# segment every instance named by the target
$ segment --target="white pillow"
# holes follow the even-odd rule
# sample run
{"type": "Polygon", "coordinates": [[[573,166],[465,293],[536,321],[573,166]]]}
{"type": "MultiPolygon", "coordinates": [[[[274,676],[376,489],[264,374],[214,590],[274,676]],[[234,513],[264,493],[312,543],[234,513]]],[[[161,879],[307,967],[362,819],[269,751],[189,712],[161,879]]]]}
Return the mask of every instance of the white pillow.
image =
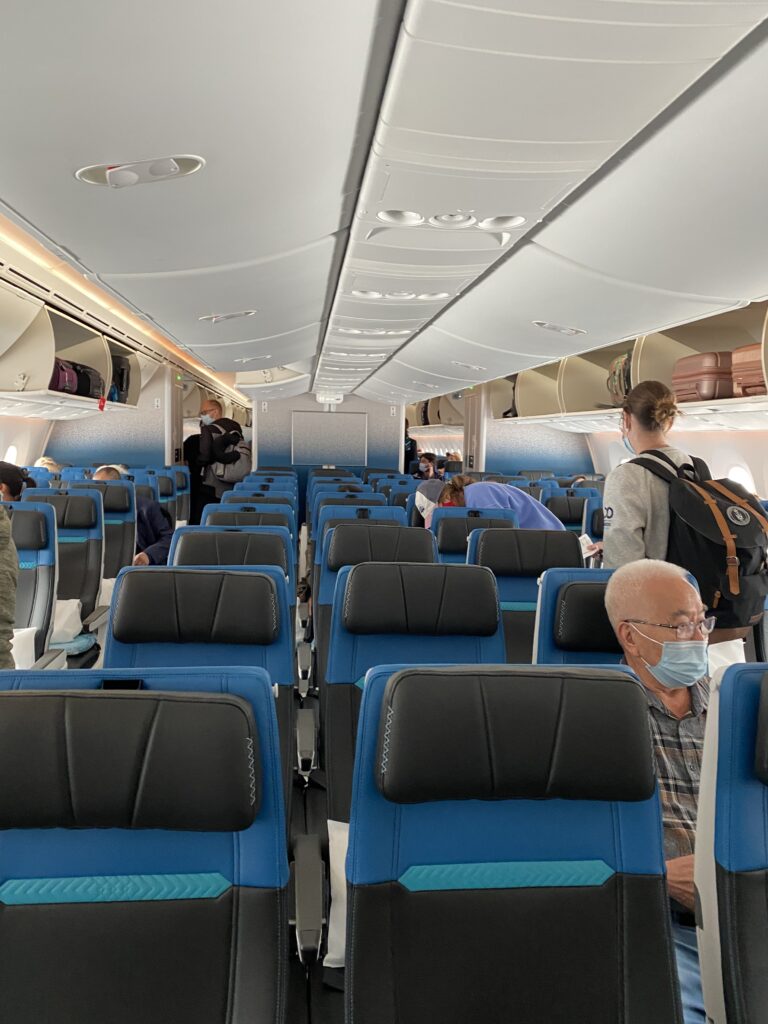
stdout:
{"type": "Polygon", "coordinates": [[[328,820],[331,900],[327,948],[323,963],[325,967],[336,968],[345,966],[347,889],[345,865],[349,836],[349,823],[328,820]]]}
{"type": "Polygon", "coordinates": [[[53,630],[50,643],[68,643],[82,632],[82,622],[81,613],[82,605],[79,599],[56,601],[53,630]]]}

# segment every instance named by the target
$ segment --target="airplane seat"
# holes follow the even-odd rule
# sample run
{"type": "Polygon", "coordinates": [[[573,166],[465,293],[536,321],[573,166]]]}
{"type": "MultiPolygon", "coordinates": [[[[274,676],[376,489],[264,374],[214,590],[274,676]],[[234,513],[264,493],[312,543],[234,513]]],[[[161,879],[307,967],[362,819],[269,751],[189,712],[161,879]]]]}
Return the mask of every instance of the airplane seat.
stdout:
{"type": "Polygon", "coordinates": [[[37,467],[24,467],[27,478],[33,487],[46,489],[52,486],[56,479],[52,473],[48,470],[37,467]]]}
{"type": "Polygon", "coordinates": [[[406,509],[409,497],[415,493],[415,488],[400,488],[392,487],[388,496],[388,504],[391,506],[406,509]]]}
{"type": "Polygon", "coordinates": [[[584,506],[582,524],[582,533],[588,535],[593,542],[602,541],[604,533],[604,522],[602,498],[596,498],[592,497],[587,499],[584,506]]]}
{"type": "Polygon", "coordinates": [[[415,502],[417,492],[413,491],[407,496],[405,507],[408,526],[424,528],[425,524],[424,519],[415,502]]]}
{"type": "Polygon", "coordinates": [[[16,502],[3,505],[10,517],[12,538],[17,550],[19,570],[16,598],[13,654],[17,668],[31,669],[36,661],[44,656],[50,637],[53,623],[57,589],[57,539],[55,510],[50,504],[31,502],[16,502]]]}
{"type": "Polygon", "coordinates": [[[547,569],[541,577],[534,632],[534,664],[552,665],[605,664],[617,664],[622,660],[623,653],[609,620],[605,608],[605,588],[613,570],[577,568],[565,569],[547,569]]]}
{"type": "Polygon", "coordinates": [[[124,569],[118,577],[111,606],[104,656],[104,667],[141,670],[145,667],[172,668],[201,665],[250,666],[266,669],[277,689],[276,705],[281,742],[286,798],[290,795],[295,747],[294,724],[294,644],[285,573],[277,567],[261,566],[257,570],[233,565],[226,568],[155,566],[124,569]]]}
{"type": "Polygon", "coordinates": [[[311,567],[311,576],[315,579],[319,578],[324,539],[328,531],[339,525],[350,522],[371,523],[389,526],[406,526],[404,511],[398,507],[384,505],[374,506],[347,506],[339,505],[326,508],[320,511],[316,537],[308,542],[308,563],[311,567]]]}
{"type": "Polygon", "coordinates": [[[93,468],[68,466],[62,468],[60,472],[60,480],[64,482],[89,480],[92,476],[94,471],[93,468]]]}
{"type": "Polygon", "coordinates": [[[585,497],[572,496],[568,494],[550,495],[542,496],[542,501],[545,507],[562,522],[566,529],[581,534],[584,510],[587,500],[585,497]]]}
{"type": "Polygon", "coordinates": [[[15,783],[0,794],[0,983],[4,1019],[15,1024],[39,1024],[43,1021],[128,1024],[226,1024],[236,1018],[266,1024],[285,1021],[289,878],[274,701],[268,675],[258,669],[189,668],[183,671],[101,672],[0,672],[0,702],[0,772],[15,783]]]}
{"type": "Polygon", "coordinates": [[[768,774],[768,665],[740,665],[731,666],[711,686],[702,764],[696,840],[695,876],[698,940],[703,992],[708,1020],[715,1024],[744,1024],[764,1020],[768,1000],[768,977],[764,968],[768,951],[768,774]]]}
{"type": "Polygon", "coordinates": [[[214,503],[205,506],[201,516],[201,526],[225,526],[246,527],[250,526],[281,527],[285,528],[293,540],[291,530],[291,517],[287,513],[271,511],[267,512],[255,510],[255,506],[246,506],[235,508],[214,503]],[[254,511],[247,511],[251,507],[254,511]]]}
{"type": "Polygon", "coordinates": [[[531,484],[524,485],[522,484],[510,484],[523,491],[536,500],[541,501],[545,489],[537,485],[531,484]]]}
{"type": "Polygon", "coordinates": [[[546,470],[527,469],[525,470],[520,470],[514,475],[523,477],[531,481],[535,481],[545,479],[551,479],[554,485],[554,472],[546,470]]]}
{"type": "Polygon", "coordinates": [[[346,976],[347,1019],[404,1024],[526,1021],[655,1024],[678,1024],[682,1021],[668,909],[661,818],[645,698],[640,686],[619,669],[541,669],[476,666],[374,669],[366,678],[356,759],[347,872],[350,928],[346,976]]]}
{"type": "Polygon", "coordinates": [[[168,564],[175,566],[252,566],[273,565],[283,570],[288,584],[288,602],[292,607],[296,602],[296,584],[295,559],[290,534],[286,528],[248,527],[213,527],[209,525],[180,527],[175,531],[169,553],[168,564]]]}
{"type": "Polygon", "coordinates": [[[189,466],[176,464],[172,468],[175,474],[175,480],[177,500],[177,522],[184,524],[188,522],[190,514],[191,488],[191,478],[189,466]]]}
{"type": "Polygon", "coordinates": [[[311,517],[309,535],[314,541],[318,535],[319,518],[324,509],[343,507],[360,507],[373,508],[387,505],[386,499],[383,495],[372,492],[360,494],[351,493],[345,494],[339,492],[321,493],[315,500],[311,510],[311,517]]]}
{"type": "Polygon", "coordinates": [[[104,579],[115,579],[121,568],[132,564],[136,548],[136,516],[135,485],[125,479],[104,481],[70,482],[67,486],[67,491],[74,492],[85,488],[99,491],[102,496],[104,515],[104,579]]]}
{"type": "Polygon", "coordinates": [[[366,467],[361,474],[361,478],[364,483],[369,483],[371,476],[377,475],[380,476],[396,476],[400,475],[397,469],[393,468],[384,468],[366,467]]]}
{"type": "Polygon", "coordinates": [[[249,500],[242,497],[236,498],[206,507],[229,512],[244,512],[281,513],[287,518],[290,531],[293,538],[297,538],[297,514],[295,504],[284,498],[271,500],[269,496],[259,497],[254,500],[249,500]]]}
{"type": "Polygon", "coordinates": [[[178,519],[176,478],[174,470],[158,469],[148,471],[157,477],[158,501],[164,511],[169,517],[174,528],[178,519]]]}
{"type": "Polygon", "coordinates": [[[430,529],[436,536],[439,558],[442,563],[466,563],[469,537],[473,531],[487,529],[514,529],[518,523],[516,513],[510,509],[469,509],[461,507],[436,507],[433,512],[430,529]]]}
{"type": "Polygon", "coordinates": [[[329,817],[338,821],[348,821],[358,709],[365,674],[371,667],[385,663],[395,649],[400,660],[414,662],[482,663],[503,662],[504,645],[495,580],[490,570],[478,566],[431,564],[367,562],[339,569],[333,600],[326,678],[326,735],[325,740],[329,817]]]}
{"type": "Polygon", "coordinates": [[[506,659],[509,664],[530,664],[533,659],[533,648],[539,577],[546,571],[553,568],[567,567],[580,568],[584,564],[578,537],[568,531],[550,530],[511,531],[504,529],[482,529],[470,533],[467,557],[467,563],[486,566],[494,573],[498,586],[505,637],[506,659]]]}
{"type": "Polygon", "coordinates": [[[221,504],[240,503],[253,501],[265,504],[288,504],[295,508],[296,502],[296,495],[294,491],[282,490],[263,490],[251,488],[247,490],[231,490],[224,493],[221,499],[221,504]]]}

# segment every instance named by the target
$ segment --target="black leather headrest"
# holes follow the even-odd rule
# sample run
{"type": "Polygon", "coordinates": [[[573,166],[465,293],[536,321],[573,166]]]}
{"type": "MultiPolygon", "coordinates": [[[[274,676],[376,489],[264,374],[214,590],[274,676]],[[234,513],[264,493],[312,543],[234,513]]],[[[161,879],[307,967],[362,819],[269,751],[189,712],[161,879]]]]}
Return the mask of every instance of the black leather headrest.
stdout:
{"type": "Polygon", "coordinates": [[[581,524],[583,516],[583,510],[586,499],[582,497],[577,497],[566,495],[556,495],[546,499],[544,503],[551,513],[559,519],[565,524],[581,524]]]}
{"type": "Polygon", "coordinates": [[[554,625],[554,640],[557,647],[562,650],[578,652],[585,651],[598,651],[604,653],[621,653],[622,649],[611,626],[605,607],[605,597],[606,583],[584,581],[567,583],[561,587],[556,606],[554,625]]]}
{"type": "Polygon", "coordinates": [[[561,530],[519,530],[513,531],[485,530],[479,539],[477,554],[477,562],[490,568],[497,576],[536,577],[549,568],[583,567],[581,546],[575,533],[561,530]]]}
{"type": "Polygon", "coordinates": [[[252,825],[260,800],[258,737],[251,708],[244,700],[231,695],[101,691],[31,692],[0,693],[0,777],[13,783],[0,786],[0,829],[61,828],[177,829],[195,831],[239,831],[252,825]]]}
{"type": "Polygon", "coordinates": [[[603,508],[598,508],[593,511],[590,524],[592,536],[598,538],[603,537],[604,531],[604,512],[603,508]]]}
{"type": "Polygon", "coordinates": [[[651,798],[656,785],[646,699],[639,683],[619,671],[608,669],[565,669],[554,667],[487,668],[471,667],[410,669],[397,673],[388,681],[381,709],[376,776],[377,785],[384,798],[401,804],[445,800],[557,799],[638,801],[651,798]]]}
{"type": "Polygon", "coordinates": [[[373,519],[370,515],[371,506],[358,508],[354,519],[346,518],[330,519],[324,524],[322,538],[331,529],[347,524],[373,524],[387,528],[398,528],[402,525],[394,520],[373,519]]]}
{"type": "Polygon", "coordinates": [[[463,464],[461,461],[447,460],[445,463],[444,468],[446,472],[453,474],[462,473],[463,464]]]}
{"type": "Polygon", "coordinates": [[[35,496],[35,500],[51,504],[56,511],[57,529],[91,529],[97,525],[97,512],[94,499],[90,496],[56,492],[51,494],[35,496]]]}
{"type": "Polygon", "coordinates": [[[339,484],[338,490],[343,493],[360,493],[364,492],[371,493],[369,489],[360,484],[354,483],[342,483],[339,484]]]}
{"type": "Polygon", "coordinates": [[[173,480],[171,477],[163,475],[157,475],[158,485],[158,492],[160,497],[172,497],[174,488],[173,480]]]}
{"type": "Polygon", "coordinates": [[[329,497],[320,499],[317,504],[318,511],[325,507],[342,505],[347,506],[362,506],[366,505],[380,507],[382,503],[374,497],[373,492],[370,491],[363,494],[350,493],[343,496],[329,497]]]}
{"type": "Polygon", "coordinates": [[[175,473],[175,478],[177,490],[183,490],[186,486],[187,481],[186,474],[177,470],[175,473]]]}
{"type": "Polygon", "coordinates": [[[73,482],[68,485],[68,490],[74,490],[82,488],[98,489],[102,494],[104,513],[128,513],[131,507],[129,485],[110,484],[100,481],[88,481],[86,482],[73,482]]]}
{"type": "MultiPolygon", "coordinates": [[[[209,515],[206,521],[208,525],[217,526],[280,526],[290,528],[289,514],[283,512],[268,513],[252,511],[244,511],[240,510],[230,512],[217,510],[209,515]]],[[[226,508],[225,504],[222,508],[226,508]]]]}
{"type": "Polygon", "coordinates": [[[154,501],[155,499],[155,494],[150,484],[135,484],[135,493],[137,500],[140,499],[154,501]]]}
{"type": "Polygon", "coordinates": [[[397,507],[405,508],[407,505],[409,493],[405,492],[399,492],[394,495],[392,500],[392,504],[397,507]]]}
{"type": "Polygon", "coordinates": [[[328,558],[328,568],[334,572],[346,565],[355,565],[365,562],[397,562],[430,563],[435,562],[433,540],[429,532],[422,529],[398,526],[394,529],[381,528],[379,523],[366,524],[348,522],[336,527],[330,543],[328,558]]]}
{"type": "MultiPolygon", "coordinates": [[[[260,494],[247,494],[237,500],[245,504],[251,503],[261,505],[269,504],[291,505],[291,499],[287,497],[283,497],[267,493],[260,494]]],[[[223,504],[229,504],[228,501],[223,504]]]]}
{"type": "Polygon", "coordinates": [[[43,550],[48,545],[48,536],[45,516],[39,511],[33,509],[27,510],[22,508],[8,509],[11,521],[11,531],[13,542],[18,550],[43,550]]]}
{"type": "Polygon", "coordinates": [[[288,566],[285,547],[281,538],[273,534],[256,534],[220,531],[207,527],[202,532],[184,533],[179,536],[175,554],[175,564],[180,565],[273,565],[279,567],[283,572],[288,573],[288,566]]]}
{"type": "Polygon", "coordinates": [[[274,643],[279,631],[279,610],[275,581],[270,577],[259,572],[202,570],[197,572],[169,567],[127,573],[120,585],[112,615],[112,632],[115,640],[127,644],[150,643],[200,643],[262,645],[274,643]]]}
{"type": "Polygon", "coordinates": [[[441,554],[466,553],[469,534],[475,529],[513,529],[514,525],[510,520],[481,516],[466,516],[441,518],[437,525],[436,537],[438,549],[441,554]]]}
{"type": "Polygon", "coordinates": [[[312,471],[312,477],[348,478],[353,477],[355,475],[351,470],[333,469],[317,469],[312,471]]]}
{"type": "Polygon", "coordinates": [[[343,617],[344,626],[350,633],[365,634],[402,633],[424,635],[458,635],[491,636],[497,631],[499,619],[498,595],[494,576],[488,569],[476,566],[437,564],[374,563],[369,562],[352,567],[347,581],[343,617]]]}

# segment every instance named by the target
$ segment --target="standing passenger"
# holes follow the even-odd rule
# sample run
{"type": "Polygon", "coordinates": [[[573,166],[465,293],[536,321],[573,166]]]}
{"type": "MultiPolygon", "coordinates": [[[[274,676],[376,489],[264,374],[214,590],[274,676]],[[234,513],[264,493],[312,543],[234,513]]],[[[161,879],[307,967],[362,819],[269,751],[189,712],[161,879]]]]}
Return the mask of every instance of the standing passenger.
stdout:
{"type": "Polygon", "coordinates": [[[519,527],[523,529],[552,530],[565,530],[564,524],[540,502],[520,489],[506,484],[490,482],[477,482],[469,477],[460,475],[452,478],[442,491],[438,502],[440,506],[461,506],[473,509],[492,510],[496,508],[510,509],[515,512],[519,527]]]}

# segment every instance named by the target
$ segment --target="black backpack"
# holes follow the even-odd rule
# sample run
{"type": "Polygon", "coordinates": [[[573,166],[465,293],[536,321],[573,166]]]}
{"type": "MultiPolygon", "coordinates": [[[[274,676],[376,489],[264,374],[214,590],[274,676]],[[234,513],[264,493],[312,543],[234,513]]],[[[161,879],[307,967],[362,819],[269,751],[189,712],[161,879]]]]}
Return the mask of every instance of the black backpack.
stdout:
{"type": "Polygon", "coordinates": [[[680,468],[662,451],[650,451],[643,454],[653,456],[665,465],[643,456],[630,460],[669,484],[670,525],[666,560],[684,568],[697,579],[702,599],[710,614],[715,616],[717,628],[749,627],[760,621],[768,588],[768,520],[758,498],[730,479],[713,480],[706,464],[695,456],[680,468]]]}

